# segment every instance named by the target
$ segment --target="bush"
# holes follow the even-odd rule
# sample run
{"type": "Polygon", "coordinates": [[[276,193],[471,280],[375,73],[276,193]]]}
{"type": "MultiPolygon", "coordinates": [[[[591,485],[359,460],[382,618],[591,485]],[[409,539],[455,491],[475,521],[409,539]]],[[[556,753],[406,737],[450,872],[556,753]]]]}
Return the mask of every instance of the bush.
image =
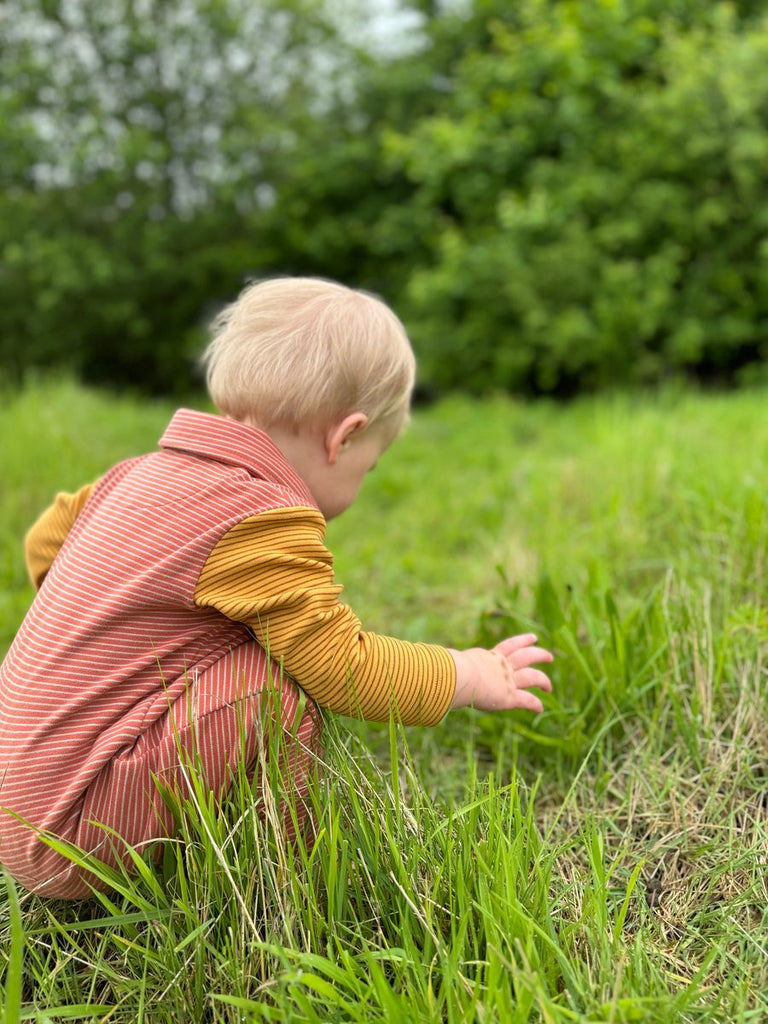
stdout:
{"type": "Polygon", "coordinates": [[[562,393],[620,382],[654,382],[673,372],[729,380],[742,368],[768,357],[764,325],[768,312],[768,85],[762,70],[768,58],[768,21],[747,17],[766,4],[704,6],[691,0],[672,5],[630,0],[622,2],[528,0],[488,21],[488,44],[458,60],[440,110],[387,137],[388,160],[410,180],[423,234],[414,244],[428,247],[428,259],[413,269],[403,305],[419,349],[426,378],[440,386],[482,391],[492,387],[562,393]]]}

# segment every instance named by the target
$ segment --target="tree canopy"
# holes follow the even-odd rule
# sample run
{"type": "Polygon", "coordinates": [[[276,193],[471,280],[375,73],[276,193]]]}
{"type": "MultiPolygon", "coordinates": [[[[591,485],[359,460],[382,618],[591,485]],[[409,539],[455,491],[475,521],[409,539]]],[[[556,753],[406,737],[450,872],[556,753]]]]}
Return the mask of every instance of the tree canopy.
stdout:
{"type": "Polygon", "coordinates": [[[207,318],[251,277],[282,273],[315,273],[379,291],[403,317],[416,345],[424,383],[436,389],[507,389],[566,394],[620,382],[655,382],[674,372],[731,382],[763,372],[768,346],[768,87],[763,71],[768,55],[768,3],[640,0],[477,0],[455,5],[411,3],[424,28],[416,44],[398,56],[354,47],[319,0],[251,3],[246,0],[17,0],[13,17],[2,14],[0,109],[0,370],[18,378],[31,366],[68,365],[86,378],[170,392],[188,387],[207,318]]]}

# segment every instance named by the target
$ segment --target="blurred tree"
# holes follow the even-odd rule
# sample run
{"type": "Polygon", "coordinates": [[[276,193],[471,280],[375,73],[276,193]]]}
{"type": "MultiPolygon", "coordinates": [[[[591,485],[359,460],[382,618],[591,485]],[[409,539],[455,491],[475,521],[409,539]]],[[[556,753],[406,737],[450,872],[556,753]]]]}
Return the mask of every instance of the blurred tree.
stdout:
{"type": "Polygon", "coordinates": [[[418,23],[407,51],[360,52],[327,23],[322,0],[60,0],[16,0],[13,19],[0,7],[0,147],[0,365],[20,375],[26,367],[65,360],[86,376],[169,390],[189,383],[179,363],[199,346],[201,318],[209,304],[232,297],[248,274],[313,272],[379,291],[403,314],[419,352],[423,380],[437,388],[504,388],[566,393],[620,381],[654,381],[673,371],[730,379],[765,362],[768,313],[768,82],[762,70],[768,56],[768,0],[518,0],[402,0],[418,23]]]}
{"type": "Polygon", "coordinates": [[[431,244],[429,237],[434,211],[424,203],[405,169],[391,158],[389,142],[392,131],[406,134],[423,119],[451,106],[452,70],[464,56],[488,44],[488,18],[472,12],[465,3],[406,1],[400,6],[418,14],[423,26],[404,54],[354,51],[354,67],[347,80],[349,88],[337,91],[326,114],[307,123],[278,187],[275,204],[268,217],[273,248],[280,253],[283,267],[289,271],[322,274],[375,290],[393,302],[401,301],[412,272],[430,258],[431,244]]]}
{"type": "Polygon", "coordinates": [[[169,391],[190,383],[179,355],[197,348],[199,323],[207,300],[232,296],[247,271],[274,265],[276,257],[260,237],[260,216],[274,203],[275,189],[296,139],[309,121],[330,104],[345,70],[342,45],[313,0],[251,2],[243,0],[19,0],[1,13],[0,145],[3,155],[0,183],[0,365],[17,376],[27,367],[65,361],[88,379],[122,381],[169,391]]]}
{"type": "Polygon", "coordinates": [[[714,5],[709,0],[544,0],[476,0],[465,3],[412,4],[425,16],[422,50],[362,64],[353,95],[341,98],[330,118],[309,125],[281,187],[274,212],[274,244],[291,270],[329,274],[382,292],[404,316],[419,351],[422,381],[437,388],[505,388],[564,393],[621,381],[654,381],[674,371],[728,379],[766,356],[764,330],[768,300],[761,257],[768,186],[757,172],[768,135],[768,87],[759,69],[766,56],[766,0],[714,5]]]}
{"type": "MultiPolygon", "coordinates": [[[[399,303],[419,347],[424,375],[439,386],[481,390],[496,387],[565,393],[622,381],[655,381],[672,371],[728,380],[768,359],[768,80],[762,72],[768,58],[768,3],[716,4],[694,0],[661,3],[656,0],[525,0],[517,5],[476,0],[465,21],[474,44],[441,67],[445,78],[431,112],[420,111],[405,127],[384,132],[385,173],[405,176],[410,188],[411,249],[419,254],[399,303]]],[[[445,26],[431,24],[439,60],[445,26]]]]}

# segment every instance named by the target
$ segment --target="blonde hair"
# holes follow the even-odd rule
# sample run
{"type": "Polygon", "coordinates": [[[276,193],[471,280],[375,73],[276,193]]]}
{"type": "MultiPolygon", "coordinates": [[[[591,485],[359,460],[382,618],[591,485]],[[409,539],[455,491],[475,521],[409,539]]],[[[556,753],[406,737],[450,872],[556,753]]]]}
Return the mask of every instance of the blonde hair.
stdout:
{"type": "Polygon", "coordinates": [[[203,356],[209,394],[220,411],[238,420],[252,420],[264,428],[280,423],[296,427],[306,424],[327,425],[357,410],[367,414],[370,424],[391,420],[396,433],[405,423],[415,376],[415,358],[404,327],[394,313],[376,296],[323,279],[297,277],[272,279],[251,284],[212,323],[212,339],[203,356]]]}

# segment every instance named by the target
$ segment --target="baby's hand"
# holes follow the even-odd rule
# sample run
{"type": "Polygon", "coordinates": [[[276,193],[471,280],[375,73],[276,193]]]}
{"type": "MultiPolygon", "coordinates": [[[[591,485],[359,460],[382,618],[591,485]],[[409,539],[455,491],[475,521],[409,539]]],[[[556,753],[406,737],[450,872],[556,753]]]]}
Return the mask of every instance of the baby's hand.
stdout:
{"type": "Polygon", "coordinates": [[[551,652],[535,646],[537,637],[531,633],[505,639],[491,650],[476,648],[463,651],[450,650],[457,667],[457,684],[451,708],[471,706],[481,710],[490,711],[524,708],[539,713],[544,709],[539,697],[528,691],[531,687],[551,692],[551,681],[541,670],[530,667],[536,663],[553,661],[551,652]]]}

